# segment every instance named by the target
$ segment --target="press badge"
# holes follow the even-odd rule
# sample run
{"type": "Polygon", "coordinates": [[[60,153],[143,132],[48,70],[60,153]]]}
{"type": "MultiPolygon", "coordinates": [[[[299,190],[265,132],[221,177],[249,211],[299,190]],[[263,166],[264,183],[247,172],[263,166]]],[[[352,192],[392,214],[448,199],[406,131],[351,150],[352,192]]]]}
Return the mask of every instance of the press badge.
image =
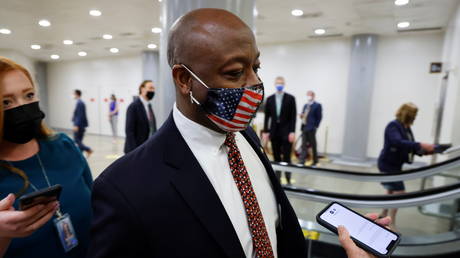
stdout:
{"type": "Polygon", "coordinates": [[[66,253],[78,245],[78,240],[75,233],[69,214],[64,214],[64,215],[58,217],[58,218],[54,219],[54,223],[57,230],[58,236],[63,247],[66,253]]]}

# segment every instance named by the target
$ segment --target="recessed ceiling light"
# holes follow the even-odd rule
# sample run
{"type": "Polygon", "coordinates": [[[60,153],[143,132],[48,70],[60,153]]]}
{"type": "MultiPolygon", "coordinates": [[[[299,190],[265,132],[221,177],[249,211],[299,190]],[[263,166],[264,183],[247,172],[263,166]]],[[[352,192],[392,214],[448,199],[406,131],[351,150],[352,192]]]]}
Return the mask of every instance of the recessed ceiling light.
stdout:
{"type": "Polygon", "coordinates": [[[73,43],[73,41],[71,40],[63,40],[63,44],[68,45],[72,45],[73,43]]]}
{"type": "Polygon", "coordinates": [[[101,11],[94,9],[92,10],[90,10],[89,13],[91,16],[96,16],[94,17],[100,16],[102,15],[101,11]]]}
{"type": "Polygon", "coordinates": [[[0,30],[0,34],[11,34],[11,30],[10,30],[6,28],[1,28],[0,30]]]}
{"type": "Polygon", "coordinates": [[[314,33],[318,35],[322,35],[326,33],[326,30],[324,29],[316,29],[315,28],[314,33]]]}
{"type": "Polygon", "coordinates": [[[410,26],[410,22],[405,21],[403,22],[399,22],[397,25],[398,28],[406,28],[410,26]]]}
{"type": "Polygon", "coordinates": [[[39,21],[38,24],[43,27],[48,27],[52,24],[48,21],[49,20],[43,19],[39,21]]]}
{"type": "Polygon", "coordinates": [[[54,54],[50,56],[50,58],[56,60],[60,58],[60,56],[55,54],[54,54]]]}
{"type": "Polygon", "coordinates": [[[118,53],[119,51],[119,49],[117,48],[110,48],[110,52],[113,53],[118,53]]]}
{"type": "Polygon", "coordinates": [[[30,46],[32,50],[33,49],[36,50],[41,49],[41,46],[37,44],[34,44],[30,46]]]}
{"type": "Polygon", "coordinates": [[[155,44],[149,44],[146,46],[150,49],[156,49],[157,47],[157,45],[155,44]]]}
{"type": "Polygon", "coordinates": [[[162,2],[162,0],[158,0],[158,2],[162,2]]]}
{"type": "Polygon", "coordinates": [[[409,2],[409,0],[395,0],[394,3],[396,6],[400,6],[407,5],[409,2]]]}
{"type": "Polygon", "coordinates": [[[104,39],[107,39],[108,40],[113,38],[113,36],[109,34],[105,34],[101,37],[104,39]]]}
{"type": "Polygon", "coordinates": [[[301,10],[299,9],[295,9],[291,11],[291,14],[294,16],[298,16],[296,17],[301,16],[305,13],[301,10]]]}
{"type": "Polygon", "coordinates": [[[82,57],[87,56],[87,52],[81,51],[77,53],[79,54],[78,55],[82,57]]]}
{"type": "Polygon", "coordinates": [[[157,34],[162,32],[162,29],[158,27],[154,27],[153,29],[152,27],[152,31],[151,29],[152,33],[157,33],[157,34]]]}

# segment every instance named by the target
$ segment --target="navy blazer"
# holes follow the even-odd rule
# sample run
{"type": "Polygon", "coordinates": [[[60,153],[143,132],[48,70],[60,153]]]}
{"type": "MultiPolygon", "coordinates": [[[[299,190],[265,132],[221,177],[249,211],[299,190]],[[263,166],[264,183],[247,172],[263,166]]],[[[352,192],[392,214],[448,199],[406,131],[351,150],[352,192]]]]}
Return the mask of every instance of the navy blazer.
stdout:
{"type": "Polygon", "coordinates": [[[276,99],[275,94],[269,96],[266,102],[265,108],[264,127],[264,131],[270,133],[270,137],[274,137],[277,131],[282,137],[287,139],[290,132],[295,132],[296,117],[297,115],[295,97],[285,92],[283,98],[279,117],[277,117],[276,106],[276,99]]]}
{"type": "MultiPolygon", "coordinates": [[[[306,125],[302,124],[301,129],[303,131],[309,131],[316,130],[319,126],[322,119],[322,107],[320,103],[314,102],[311,105],[307,118],[306,125]]],[[[309,104],[305,104],[303,108],[302,113],[305,113],[307,108],[309,104]]]]}
{"type": "MultiPolygon", "coordinates": [[[[218,196],[209,180],[178,130],[171,114],[160,130],[144,144],[115,162],[102,173],[94,182],[92,195],[93,207],[92,239],[87,257],[95,258],[132,257],[198,257],[202,258],[237,257],[245,257],[243,249],[231,222],[218,196]]],[[[253,131],[244,131],[243,135],[255,150],[267,170],[279,207],[280,224],[277,229],[277,237],[279,257],[306,257],[306,243],[296,216],[272,169],[269,161],[261,151],[261,147],[257,137],[253,131]]]]}
{"type": "Polygon", "coordinates": [[[141,100],[138,98],[130,104],[127,109],[126,117],[125,132],[126,136],[124,148],[124,152],[127,153],[133,150],[142,144],[148,139],[150,134],[150,130],[149,123],[146,110],[141,100]]]}
{"type": "Polygon", "coordinates": [[[88,123],[86,114],[86,110],[84,102],[80,99],[78,99],[77,102],[73,115],[72,119],[73,125],[78,127],[80,128],[84,128],[88,127],[88,123]]]}
{"type": "Polygon", "coordinates": [[[386,127],[384,135],[384,145],[383,149],[380,154],[378,161],[378,166],[381,171],[391,172],[398,171],[402,170],[403,163],[409,163],[409,154],[412,153],[416,154],[420,152],[421,148],[420,143],[413,141],[409,140],[408,133],[412,136],[412,139],[415,139],[412,132],[410,128],[405,128],[403,124],[396,120],[392,120],[386,127]]]}

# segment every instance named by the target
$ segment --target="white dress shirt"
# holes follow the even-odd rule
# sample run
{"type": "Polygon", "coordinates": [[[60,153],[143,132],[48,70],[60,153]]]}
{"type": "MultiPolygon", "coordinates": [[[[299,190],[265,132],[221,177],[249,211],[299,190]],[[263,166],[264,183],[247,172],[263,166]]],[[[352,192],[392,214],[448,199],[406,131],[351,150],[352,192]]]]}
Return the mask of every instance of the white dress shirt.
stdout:
{"type": "MultiPolygon", "coordinates": [[[[231,173],[227,157],[228,153],[228,149],[224,144],[227,135],[216,132],[207,128],[189,119],[182,114],[174,103],[173,114],[173,119],[180,133],[197,160],[210,181],[226,211],[236,232],[242,247],[247,257],[255,257],[252,239],[242,198],[231,173]]],[[[277,243],[276,226],[279,220],[278,211],[278,207],[269,177],[263,164],[251,146],[241,133],[235,133],[235,139],[248,173],[260,207],[268,233],[275,257],[277,257],[277,243]]]]}
{"type": "Polygon", "coordinates": [[[152,105],[152,109],[153,111],[153,106],[152,101],[149,101],[145,99],[143,98],[145,97],[139,96],[139,98],[141,101],[145,109],[147,117],[148,120],[149,118],[149,114],[148,116],[149,112],[148,105],[150,104],[152,105]]]}

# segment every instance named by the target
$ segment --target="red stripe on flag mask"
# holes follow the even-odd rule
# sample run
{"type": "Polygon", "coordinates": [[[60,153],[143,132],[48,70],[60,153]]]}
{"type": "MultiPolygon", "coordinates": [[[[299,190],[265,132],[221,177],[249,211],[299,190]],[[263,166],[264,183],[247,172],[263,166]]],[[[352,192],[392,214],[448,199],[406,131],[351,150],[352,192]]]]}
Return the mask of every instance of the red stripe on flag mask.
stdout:
{"type": "Polygon", "coordinates": [[[228,132],[235,132],[245,130],[255,116],[257,111],[263,100],[264,94],[264,88],[263,83],[240,88],[210,88],[196,75],[187,67],[185,65],[181,64],[199,83],[208,89],[206,100],[202,103],[201,103],[193,97],[192,90],[190,93],[191,102],[199,105],[204,112],[207,113],[207,117],[222,130],[228,132]]]}

